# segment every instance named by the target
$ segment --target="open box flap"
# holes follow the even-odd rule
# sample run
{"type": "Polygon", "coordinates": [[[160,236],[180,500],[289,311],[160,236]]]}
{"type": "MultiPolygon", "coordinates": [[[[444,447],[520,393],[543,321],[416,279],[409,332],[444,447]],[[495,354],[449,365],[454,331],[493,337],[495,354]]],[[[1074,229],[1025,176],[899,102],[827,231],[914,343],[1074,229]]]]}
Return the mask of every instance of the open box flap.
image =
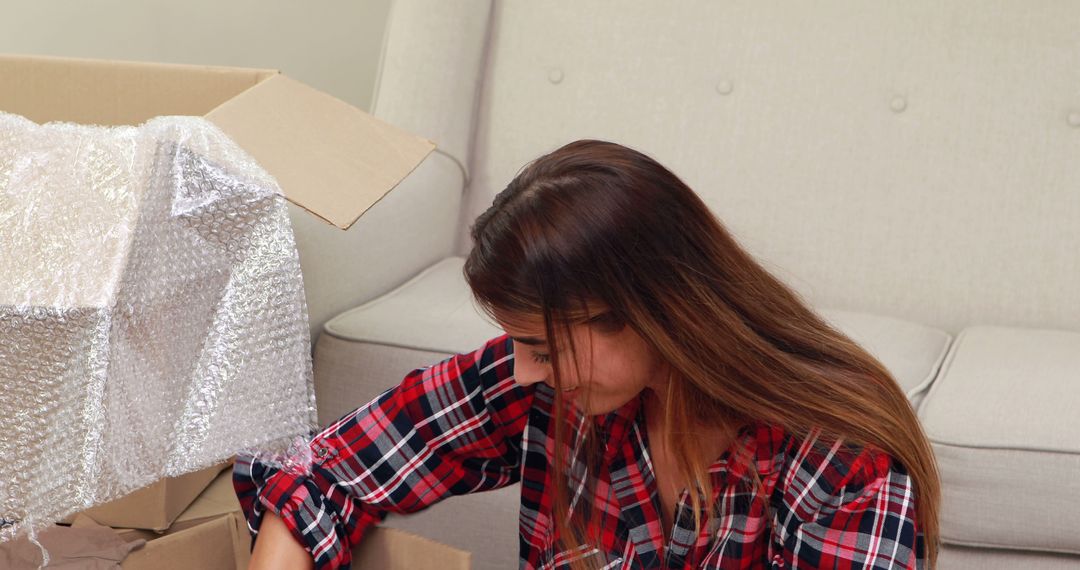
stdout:
{"type": "Polygon", "coordinates": [[[138,125],[158,115],[180,115],[203,116],[222,102],[244,92],[265,79],[280,74],[277,70],[108,60],[32,55],[0,54],[0,110],[21,115],[39,124],[54,121],[72,122],[89,125],[138,125]]]}
{"type": "Polygon", "coordinates": [[[278,73],[219,106],[206,116],[256,159],[275,178],[290,201],[341,229],[347,229],[368,209],[404,179],[435,147],[434,143],[424,138],[407,133],[331,96],[278,73]]]}

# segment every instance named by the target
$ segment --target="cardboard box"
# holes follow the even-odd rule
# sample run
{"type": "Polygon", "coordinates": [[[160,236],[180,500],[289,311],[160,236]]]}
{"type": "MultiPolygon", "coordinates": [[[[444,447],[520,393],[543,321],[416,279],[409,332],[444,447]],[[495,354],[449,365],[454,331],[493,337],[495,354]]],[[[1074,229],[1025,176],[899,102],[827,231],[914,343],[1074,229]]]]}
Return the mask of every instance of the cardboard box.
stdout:
{"type": "Polygon", "coordinates": [[[150,540],[141,548],[132,552],[121,564],[123,570],[183,570],[197,568],[203,569],[246,570],[250,556],[244,548],[250,541],[240,513],[233,512],[180,531],[169,533],[161,537],[150,540]]]}
{"type": "Polygon", "coordinates": [[[200,115],[219,127],[275,177],[287,199],[325,221],[345,230],[407,175],[435,148],[432,141],[407,133],[337,99],[274,70],[15,55],[0,55],[0,110],[21,115],[35,122],[63,121],[99,125],[138,125],[157,115],[200,115]]]}
{"type": "Polygon", "coordinates": [[[219,473],[216,477],[189,506],[178,516],[169,529],[172,532],[189,528],[231,512],[241,512],[241,506],[236,496],[232,481],[232,470],[230,464],[230,468],[219,473]]]}
{"type": "MultiPolygon", "coordinates": [[[[471,566],[471,553],[448,546],[429,539],[391,528],[376,528],[371,531],[353,551],[353,567],[362,569],[373,568],[389,570],[436,570],[468,570],[471,566]]],[[[169,532],[179,531],[199,525],[231,513],[240,516],[238,527],[240,532],[237,540],[243,553],[237,553],[238,568],[246,568],[250,555],[251,543],[249,533],[233,488],[231,469],[221,473],[177,520],[169,532]]]]}
{"type": "Polygon", "coordinates": [[[471,553],[422,537],[396,529],[385,527],[376,527],[369,532],[352,552],[353,567],[360,569],[403,570],[469,570],[471,566],[471,553]]]}
{"type": "MultiPolygon", "coordinates": [[[[194,526],[156,538],[150,537],[144,546],[128,555],[121,565],[124,570],[187,570],[192,568],[222,570],[246,570],[250,561],[250,537],[241,513],[235,511],[202,522],[194,526]]],[[[471,553],[396,529],[379,527],[372,530],[353,551],[352,567],[360,569],[401,570],[471,570],[471,553]]],[[[121,532],[121,536],[127,540],[146,538],[144,534],[121,532]]]]}
{"type": "Polygon", "coordinates": [[[72,523],[78,514],[84,514],[98,523],[108,526],[163,531],[169,528],[173,523],[221,472],[228,468],[230,473],[232,462],[230,461],[177,477],[165,478],[118,499],[86,510],[67,518],[65,522],[72,523]]]}
{"type": "MultiPolygon", "coordinates": [[[[232,471],[230,462],[226,469],[215,472],[213,481],[187,506],[163,532],[140,528],[113,528],[115,532],[127,541],[142,539],[148,541],[144,547],[133,552],[123,563],[122,568],[224,568],[246,569],[250,560],[251,540],[240,506],[232,486],[232,471]],[[195,549],[198,553],[186,553],[195,549]]],[[[102,520],[80,513],[72,526],[101,526],[102,520]]]]}
{"type": "MultiPolygon", "coordinates": [[[[376,528],[369,532],[358,547],[353,550],[353,567],[362,569],[409,570],[468,570],[471,566],[471,553],[448,546],[429,539],[391,528],[376,528]]],[[[251,540],[233,487],[231,469],[221,473],[177,520],[169,532],[181,531],[201,525],[228,514],[236,514],[239,533],[235,539],[240,547],[236,557],[238,568],[246,568],[250,558],[251,540]]]]}
{"type": "MultiPolygon", "coordinates": [[[[135,529],[113,529],[121,538],[130,542],[141,539],[146,541],[144,545],[133,551],[122,561],[121,568],[128,570],[177,570],[193,568],[223,570],[243,570],[247,568],[250,557],[250,540],[242,514],[234,511],[213,518],[179,531],[170,530],[164,534],[158,534],[151,531],[135,529]]],[[[80,514],[75,519],[72,528],[90,528],[103,527],[88,517],[80,514]]]]}
{"type": "MultiPolygon", "coordinates": [[[[17,114],[39,123],[58,121],[100,125],[138,125],[158,115],[200,115],[220,128],[275,177],[286,199],[325,221],[345,230],[407,175],[435,148],[433,142],[403,131],[272,69],[254,69],[0,54],[0,111],[17,114]]],[[[111,525],[164,530],[220,470],[213,468],[153,484],[117,501],[89,511],[96,520],[111,525]]]]}
{"type": "MultiPolygon", "coordinates": [[[[251,539],[232,485],[231,469],[222,472],[176,520],[172,526],[163,533],[139,529],[112,529],[122,538],[129,541],[140,539],[148,541],[143,547],[131,553],[120,566],[126,570],[166,570],[196,568],[231,570],[245,570],[251,559],[251,539]]],[[[374,528],[352,552],[354,568],[392,570],[469,570],[471,566],[471,553],[393,528],[374,528]]],[[[96,522],[81,513],[74,522],[74,527],[99,526],[96,522]]]]}

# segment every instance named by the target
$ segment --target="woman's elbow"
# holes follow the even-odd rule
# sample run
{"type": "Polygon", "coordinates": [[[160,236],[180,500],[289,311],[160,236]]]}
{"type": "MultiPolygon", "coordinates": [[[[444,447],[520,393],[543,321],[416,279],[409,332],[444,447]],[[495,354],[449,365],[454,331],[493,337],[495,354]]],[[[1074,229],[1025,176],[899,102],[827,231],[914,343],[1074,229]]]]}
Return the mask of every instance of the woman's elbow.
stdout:
{"type": "Polygon", "coordinates": [[[285,523],[274,513],[267,510],[263,517],[248,569],[253,570],[302,569],[313,569],[314,565],[311,556],[291,533],[285,523]]]}

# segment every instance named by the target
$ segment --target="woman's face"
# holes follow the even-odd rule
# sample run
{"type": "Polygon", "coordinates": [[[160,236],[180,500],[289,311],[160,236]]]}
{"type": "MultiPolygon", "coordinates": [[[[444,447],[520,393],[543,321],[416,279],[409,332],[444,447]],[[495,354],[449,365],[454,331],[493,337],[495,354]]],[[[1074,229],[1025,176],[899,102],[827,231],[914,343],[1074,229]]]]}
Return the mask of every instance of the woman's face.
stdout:
{"type": "MultiPolygon", "coordinates": [[[[659,391],[664,385],[667,367],[657,353],[629,325],[616,332],[602,332],[596,325],[578,324],[572,327],[572,334],[577,353],[571,355],[568,343],[561,341],[559,358],[563,395],[586,415],[606,414],[622,406],[647,388],[659,391]]],[[[542,382],[556,389],[551,356],[542,321],[538,319],[516,319],[512,322],[498,321],[504,331],[512,337],[514,354],[514,374],[516,382],[522,386],[542,382]]]]}

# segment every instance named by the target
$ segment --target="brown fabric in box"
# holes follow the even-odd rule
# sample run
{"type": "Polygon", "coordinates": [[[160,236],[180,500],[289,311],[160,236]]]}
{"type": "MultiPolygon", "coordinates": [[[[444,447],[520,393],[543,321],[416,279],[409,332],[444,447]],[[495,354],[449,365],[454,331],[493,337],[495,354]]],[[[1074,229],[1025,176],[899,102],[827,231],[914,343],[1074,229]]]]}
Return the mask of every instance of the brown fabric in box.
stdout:
{"type": "MultiPolygon", "coordinates": [[[[107,527],[68,527],[55,525],[39,532],[37,539],[49,554],[48,568],[90,570],[111,570],[121,568],[120,563],[134,550],[143,546],[146,541],[133,536],[130,541],[122,538],[107,527]]],[[[0,543],[0,568],[12,570],[37,570],[44,561],[40,548],[26,537],[22,536],[16,539],[0,543]]]]}

